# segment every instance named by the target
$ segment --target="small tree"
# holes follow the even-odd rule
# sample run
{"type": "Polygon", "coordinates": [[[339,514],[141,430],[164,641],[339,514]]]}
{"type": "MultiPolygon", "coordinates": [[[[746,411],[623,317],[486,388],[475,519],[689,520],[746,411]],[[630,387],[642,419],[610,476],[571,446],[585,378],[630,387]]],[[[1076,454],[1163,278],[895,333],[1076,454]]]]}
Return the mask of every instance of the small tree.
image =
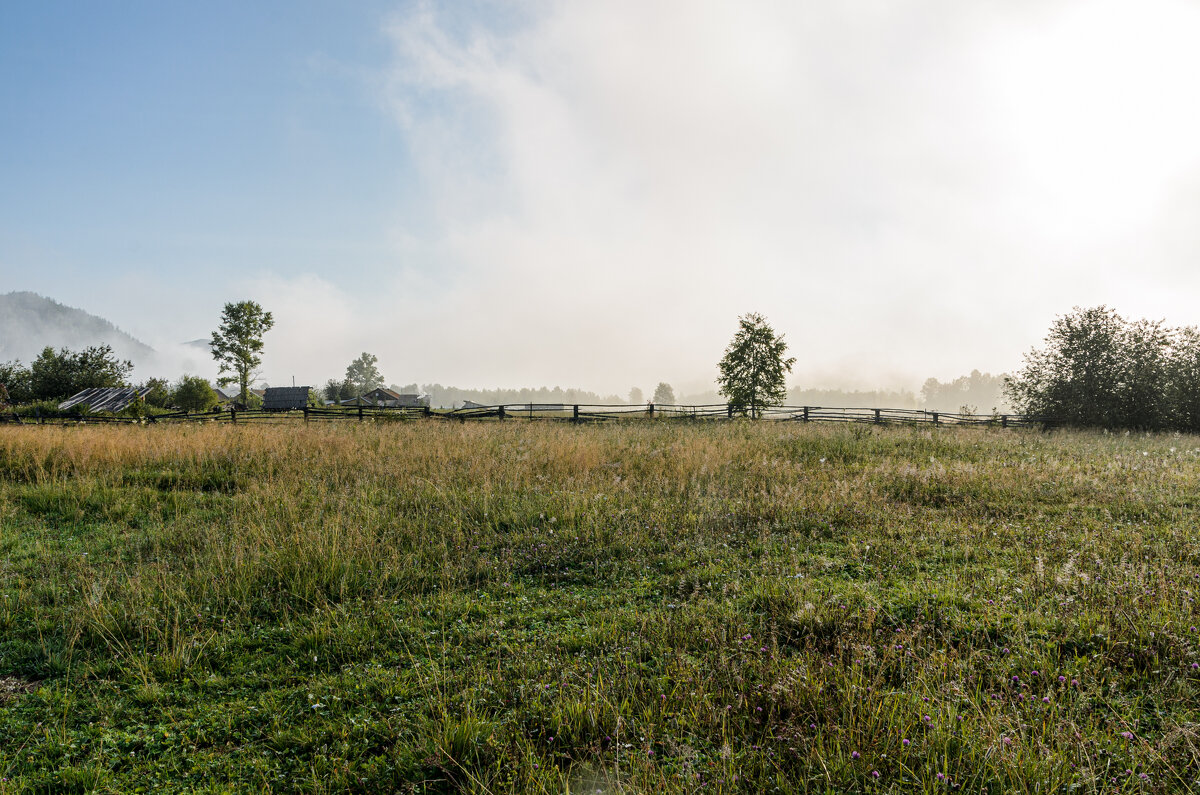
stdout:
{"type": "Polygon", "coordinates": [[[671,385],[665,382],[660,382],[656,388],[653,397],[653,403],[657,405],[674,405],[676,402],[675,394],[671,385]]]}
{"type": "Polygon", "coordinates": [[[176,383],[171,394],[171,403],[181,409],[188,411],[208,411],[218,404],[218,396],[205,379],[199,376],[191,375],[183,375],[176,383]]]}
{"type": "Polygon", "coordinates": [[[358,358],[351,362],[346,371],[345,381],[352,385],[355,392],[354,396],[358,396],[384,385],[385,381],[377,367],[378,358],[364,351],[358,358]]]}
{"type": "Polygon", "coordinates": [[[33,399],[30,381],[30,370],[18,360],[0,363],[0,386],[5,387],[6,399],[14,404],[25,403],[33,399]]]}
{"type": "Polygon", "coordinates": [[[262,337],[274,324],[271,312],[265,312],[258,303],[251,301],[243,301],[236,303],[227,303],[224,308],[219,329],[212,334],[210,345],[214,359],[218,362],[221,376],[217,383],[222,386],[236,383],[239,387],[239,402],[245,406],[250,404],[249,383],[257,374],[257,368],[261,365],[262,337]]]}
{"type": "Polygon", "coordinates": [[[751,313],[739,318],[739,329],[720,362],[718,384],[720,393],[725,396],[733,408],[757,418],[765,407],[782,404],[786,398],[785,373],[790,372],[796,358],[784,358],[788,346],[782,336],[778,336],[761,315],[751,313]]]}
{"type": "Polygon", "coordinates": [[[637,386],[631,388],[628,399],[629,405],[638,405],[644,403],[644,396],[643,391],[637,386]]]}
{"type": "Polygon", "coordinates": [[[146,404],[152,406],[159,408],[164,408],[171,404],[171,396],[170,385],[165,379],[157,378],[149,378],[140,388],[149,390],[143,399],[146,404]]]}

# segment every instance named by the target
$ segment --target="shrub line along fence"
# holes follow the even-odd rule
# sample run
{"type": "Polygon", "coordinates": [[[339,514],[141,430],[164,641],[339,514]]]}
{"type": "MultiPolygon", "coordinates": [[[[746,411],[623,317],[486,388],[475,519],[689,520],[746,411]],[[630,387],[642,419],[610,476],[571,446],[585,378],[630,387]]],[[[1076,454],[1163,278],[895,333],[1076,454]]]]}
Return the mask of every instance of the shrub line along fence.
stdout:
{"type": "MultiPolygon", "coordinates": [[[[0,423],[55,425],[94,423],[150,424],[187,422],[254,423],[415,420],[420,418],[465,421],[535,420],[571,422],[597,422],[648,419],[667,419],[701,421],[733,420],[744,414],[730,404],[693,405],[572,405],[525,403],[438,410],[427,407],[392,407],[360,406],[348,408],[311,407],[300,410],[234,410],[206,412],[181,412],[139,417],[61,413],[22,417],[14,413],[0,414],[0,423]]],[[[966,426],[987,426],[1008,428],[1043,427],[1055,424],[1052,420],[1027,415],[1007,414],[982,415],[910,409],[824,407],[816,406],[774,406],[758,410],[760,418],[769,421],[966,426]]]]}

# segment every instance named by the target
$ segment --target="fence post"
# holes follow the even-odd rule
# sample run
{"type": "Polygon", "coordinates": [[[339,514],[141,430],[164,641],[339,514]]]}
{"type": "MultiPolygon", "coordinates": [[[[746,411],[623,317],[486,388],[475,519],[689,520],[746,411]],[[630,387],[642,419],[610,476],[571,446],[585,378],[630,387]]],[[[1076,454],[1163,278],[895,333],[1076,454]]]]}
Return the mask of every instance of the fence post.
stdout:
{"type": "Polygon", "coordinates": [[[734,409],[731,403],[727,405],[727,417],[732,420],[733,417],[734,409]]]}
{"type": "Polygon", "coordinates": [[[651,401],[648,405],[648,416],[653,418],[655,410],[655,405],[651,401]]]}
{"type": "Polygon", "coordinates": [[[360,404],[358,407],[358,419],[361,423],[364,418],[364,413],[363,406],[360,404]]]}
{"type": "Polygon", "coordinates": [[[573,405],[573,414],[572,421],[578,424],[580,413],[580,409],[578,404],[573,405]]]}
{"type": "Polygon", "coordinates": [[[237,411],[235,408],[231,408],[230,412],[231,422],[232,424],[236,424],[236,419],[237,411]]]}
{"type": "Polygon", "coordinates": [[[505,412],[505,408],[502,404],[498,408],[498,419],[502,421],[504,420],[506,415],[505,412]]]}
{"type": "Polygon", "coordinates": [[[803,410],[803,422],[810,422],[809,411],[809,407],[804,405],[803,410]]]}
{"type": "Polygon", "coordinates": [[[881,424],[881,410],[877,408],[874,411],[874,424],[881,424]]]}
{"type": "Polygon", "coordinates": [[[1008,415],[1001,415],[1001,424],[1002,428],[1008,428],[1008,415]]]}
{"type": "Polygon", "coordinates": [[[305,424],[309,423],[309,407],[306,405],[303,409],[303,415],[305,424]]]}
{"type": "Polygon", "coordinates": [[[935,426],[939,424],[939,413],[935,410],[932,414],[932,421],[935,426]]]}
{"type": "Polygon", "coordinates": [[[430,417],[432,413],[431,406],[423,406],[423,414],[426,418],[430,417]]]}

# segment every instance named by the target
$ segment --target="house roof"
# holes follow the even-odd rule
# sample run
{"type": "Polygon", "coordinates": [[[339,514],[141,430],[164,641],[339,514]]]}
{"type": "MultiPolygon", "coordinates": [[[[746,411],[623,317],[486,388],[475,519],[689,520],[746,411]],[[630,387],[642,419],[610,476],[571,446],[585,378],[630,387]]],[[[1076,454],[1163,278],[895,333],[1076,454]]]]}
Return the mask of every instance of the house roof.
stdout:
{"type": "Polygon", "coordinates": [[[393,400],[401,398],[401,394],[387,388],[379,387],[369,391],[363,396],[381,396],[387,399],[391,399],[393,400]]]}
{"type": "Polygon", "coordinates": [[[151,390],[147,387],[139,390],[131,388],[94,388],[86,389],[61,402],[58,407],[61,411],[80,405],[86,405],[93,411],[119,412],[135,401],[142,398],[151,390]]]}

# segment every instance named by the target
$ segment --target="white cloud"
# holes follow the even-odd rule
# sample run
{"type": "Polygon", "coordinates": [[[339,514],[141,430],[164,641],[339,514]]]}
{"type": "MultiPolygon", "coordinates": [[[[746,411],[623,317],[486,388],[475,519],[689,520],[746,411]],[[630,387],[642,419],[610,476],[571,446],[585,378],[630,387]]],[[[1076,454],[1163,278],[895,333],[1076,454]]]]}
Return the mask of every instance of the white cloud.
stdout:
{"type": "Polygon", "coordinates": [[[838,378],[849,383],[918,385],[924,377],[1012,367],[1057,314],[1076,304],[1158,305],[1196,240],[1178,212],[1180,190],[1195,203],[1197,112],[1183,98],[1200,59],[1189,43],[1200,31],[1196,13],[1183,3],[966,4],[946,1],[818,3],[628,2],[538,4],[521,26],[470,27],[428,4],[395,19],[389,29],[397,54],[388,94],[419,171],[432,226],[399,222],[396,234],[406,254],[405,285],[380,285],[388,309],[342,306],[351,340],[369,327],[382,361],[395,360],[396,379],[481,384],[562,383],[612,391],[628,383],[693,382],[709,377],[740,313],[760,310],[792,341],[798,355],[797,381],[838,378]],[[1156,249],[1158,269],[1130,271],[1133,256],[1156,249]],[[430,329],[419,347],[404,337],[406,328],[430,329]]]}

